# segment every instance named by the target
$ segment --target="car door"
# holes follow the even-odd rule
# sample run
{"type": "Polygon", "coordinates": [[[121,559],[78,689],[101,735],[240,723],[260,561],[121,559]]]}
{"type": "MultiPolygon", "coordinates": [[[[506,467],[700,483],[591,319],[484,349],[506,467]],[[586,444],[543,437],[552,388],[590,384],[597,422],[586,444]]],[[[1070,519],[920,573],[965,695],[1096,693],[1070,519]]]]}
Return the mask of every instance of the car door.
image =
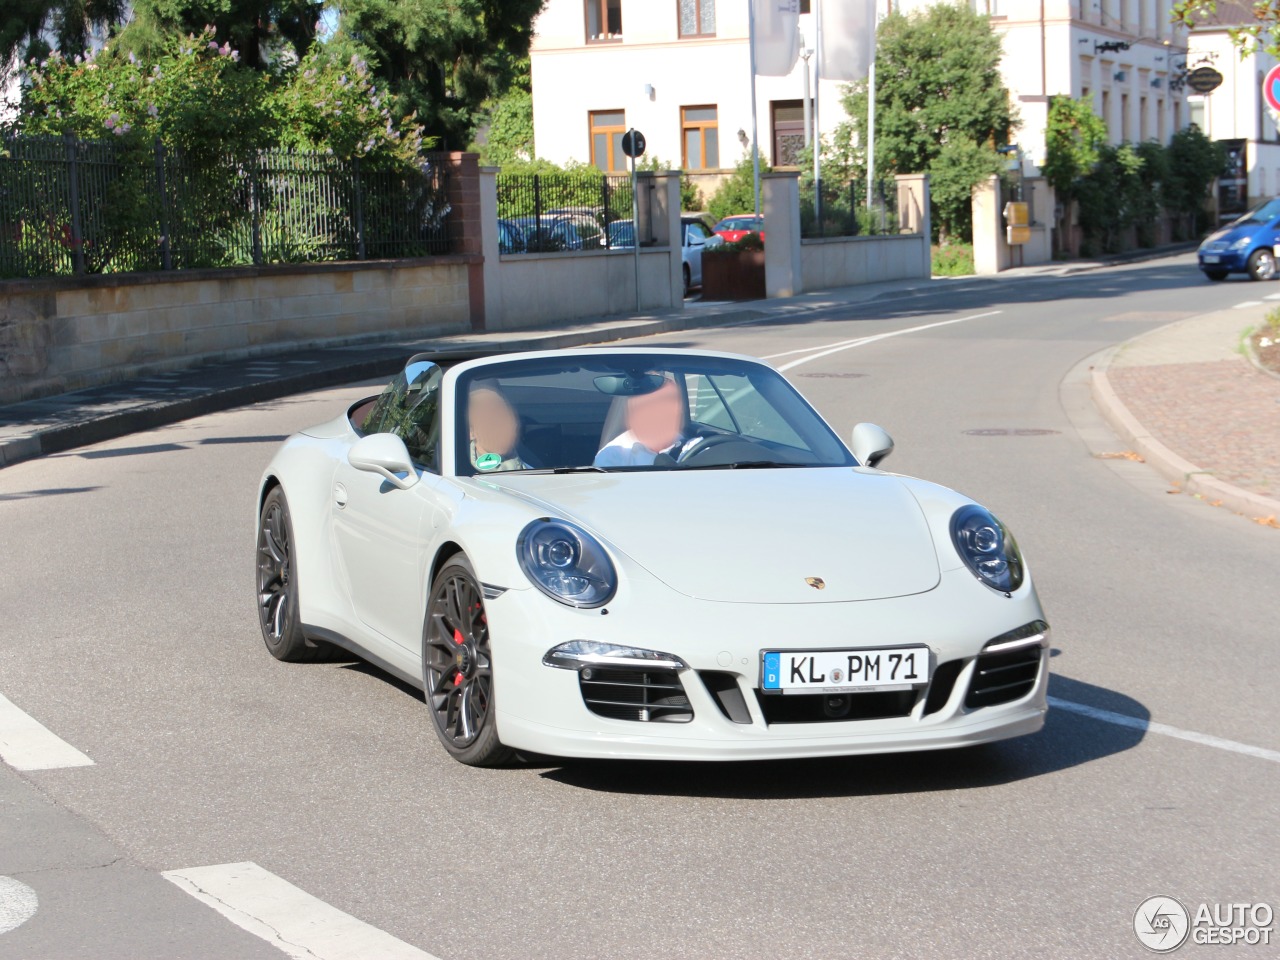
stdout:
{"type": "Polygon", "coordinates": [[[407,389],[397,397],[395,381],[371,416],[368,432],[390,432],[402,437],[421,480],[409,489],[400,489],[376,474],[358,470],[343,460],[335,473],[332,512],[339,566],[345,577],[354,611],[361,624],[395,646],[383,652],[398,659],[419,657],[430,557],[446,512],[438,465],[440,426],[440,368],[432,362],[411,363],[399,379],[407,389]]]}
{"type": "Polygon", "coordinates": [[[684,258],[690,269],[691,285],[700,287],[702,280],[702,253],[709,235],[705,227],[699,221],[684,223],[684,258]]]}

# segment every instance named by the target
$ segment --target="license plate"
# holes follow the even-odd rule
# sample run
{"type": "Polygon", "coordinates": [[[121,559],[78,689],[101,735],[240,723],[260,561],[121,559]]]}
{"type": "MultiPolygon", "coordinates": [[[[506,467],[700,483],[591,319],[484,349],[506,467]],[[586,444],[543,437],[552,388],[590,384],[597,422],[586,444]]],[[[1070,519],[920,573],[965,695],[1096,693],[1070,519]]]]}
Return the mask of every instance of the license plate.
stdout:
{"type": "Polygon", "coordinates": [[[761,688],[765,693],[790,694],[901,690],[928,684],[932,662],[929,649],[926,645],[887,648],[787,651],[763,651],[762,656],[761,688]]]}
{"type": "Polygon", "coordinates": [[[1204,262],[1207,263],[1216,264],[1220,262],[1220,257],[1217,255],[1205,255],[1203,258],[1204,262]]]}

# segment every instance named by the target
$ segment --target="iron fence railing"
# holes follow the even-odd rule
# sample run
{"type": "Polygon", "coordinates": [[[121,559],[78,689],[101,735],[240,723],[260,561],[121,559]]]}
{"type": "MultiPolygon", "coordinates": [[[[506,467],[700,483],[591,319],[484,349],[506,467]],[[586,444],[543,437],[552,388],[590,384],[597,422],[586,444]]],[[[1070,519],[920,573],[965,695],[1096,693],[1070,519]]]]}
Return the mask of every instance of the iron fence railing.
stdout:
{"type": "Polygon", "coordinates": [[[449,252],[448,155],[423,155],[416,169],[391,169],[323,154],[264,149],[240,158],[188,156],[157,143],[147,149],[114,142],[88,142],[67,138],[7,137],[0,141],[0,277],[33,277],[85,273],[161,270],[284,262],[412,257],[449,252]]]}
{"type": "MultiPolygon", "coordinates": [[[[502,254],[632,248],[636,231],[632,222],[632,188],[630,177],[581,174],[526,175],[522,174],[500,174],[497,178],[497,195],[500,247],[502,254]]],[[[646,241],[645,225],[648,221],[650,195],[643,184],[639,192],[642,247],[646,241]]]]}
{"type": "Polygon", "coordinates": [[[882,181],[876,184],[870,205],[866,201],[866,183],[864,179],[844,182],[822,180],[820,214],[812,183],[802,186],[800,203],[801,223],[801,234],[803,238],[891,235],[899,232],[896,189],[882,181]]]}

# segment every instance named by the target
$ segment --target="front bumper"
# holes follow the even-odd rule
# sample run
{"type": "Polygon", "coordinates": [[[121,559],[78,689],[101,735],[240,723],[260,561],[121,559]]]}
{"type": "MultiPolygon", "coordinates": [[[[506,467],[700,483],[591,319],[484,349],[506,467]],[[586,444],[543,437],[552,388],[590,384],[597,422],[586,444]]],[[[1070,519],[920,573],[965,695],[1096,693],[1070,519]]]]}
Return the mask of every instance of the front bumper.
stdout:
{"type": "Polygon", "coordinates": [[[570,610],[531,590],[510,590],[485,605],[494,646],[498,734],[512,748],[553,756],[685,760],[737,760],[835,756],[963,747],[1037,732],[1045,717],[1049,650],[1037,647],[1029,687],[1010,702],[972,708],[965,703],[983,646],[998,635],[1043,617],[1034,589],[1027,583],[1011,599],[993,592],[965,572],[952,571],[930,592],[909,597],[853,603],[733,604],[692,600],[652,583],[621,592],[607,612],[570,610]],[[761,652],[766,649],[855,648],[919,643],[929,646],[936,666],[955,662],[945,695],[930,698],[928,687],[909,692],[903,710],[891,716],[800,722],[769,722],[759,694],[761,652]],[[542,656],[554,645],[577,638],[664,651],[680,657],[690,666],[677,672],[692,715],[686,722],[650,722],[602,716],[586,705],[578,672],[543,665],[542,656]],[[730,679],[740,692],[748,722],[731,721],[706,681],[707,675],[730,679]]]}
{"type": "Polygon", "coordinates": [[[1198,265],[1202,271],[1246,272],[1248,268],[1248,258],[1247,254],[1253,252],[1248,250],[1243,252],[1228,250],[1221,251],[1198,251],[1198,265]]]}

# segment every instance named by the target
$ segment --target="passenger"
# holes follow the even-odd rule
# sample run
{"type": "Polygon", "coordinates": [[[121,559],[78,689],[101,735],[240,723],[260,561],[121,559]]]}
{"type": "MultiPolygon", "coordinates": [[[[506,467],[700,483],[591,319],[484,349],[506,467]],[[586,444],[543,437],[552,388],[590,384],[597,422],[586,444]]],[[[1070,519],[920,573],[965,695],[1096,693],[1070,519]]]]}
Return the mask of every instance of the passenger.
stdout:
{"type": "Polygon", "coordinates": [[[663,454],[677,460],[685,445],[685,419],[681,393],[675,382],[669,378],[656,391],[627,398],[625,402],[625,431],[605,445],[594,458],[594,465],[602,468],[653,465],[658,455],[663,454]]]}
{"type": "Polygon", "coordinates": [[[520,432],[518,417],[505,397],[497,388],[489,385],[476,385],[469,390],[468,411],[471,463],[478,470],[484,473],[527,469],[528,465],[517,454],[520,432]]]}

